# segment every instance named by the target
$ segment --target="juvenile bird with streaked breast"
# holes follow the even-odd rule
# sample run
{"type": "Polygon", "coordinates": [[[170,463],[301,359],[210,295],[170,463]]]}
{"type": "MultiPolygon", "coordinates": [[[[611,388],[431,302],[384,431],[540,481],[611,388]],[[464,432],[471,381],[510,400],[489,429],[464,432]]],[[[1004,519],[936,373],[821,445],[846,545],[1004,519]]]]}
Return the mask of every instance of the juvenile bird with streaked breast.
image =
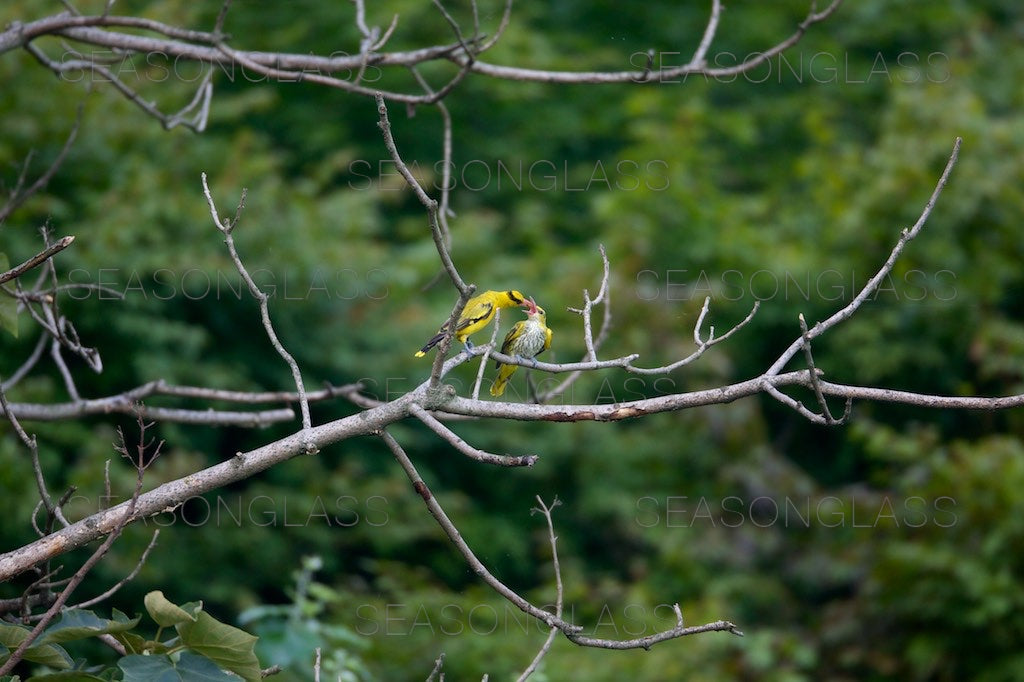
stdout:
{"type": "MultiPolygon", "coordinates": [[[[459,342],[464,344],[467,350],[473,349],[469,336],[484,328],[490,323],[498,309],[517,306],[527,306],[527,299],[522,293],[516,290],[497,291],[493,290],[488,290],[468,300],[458,319],[455,329],[455,339],[459,342]]],[[[447,321],[439,330],[420,350],[415,353],[415,357],[422,357],[442,340],[449,331],[449,324],[447,321]]]]}
{"type": "MultiPolygon", "coordinates": [[[[516,323],[505,337],[501,350],[503,354],[532,360],[541,353],[550,348],[553,331],[546,325],[546,314],[543,308],[537,306],[533,299],[528,299],[525,304],[527,319],[516,323]]],[[[499,371],[490,391],[491,395],[496,397],[502,395],[509,380],[516,370],[518,365],[503,364],[499,361],[495,363],[499,371]]]]}

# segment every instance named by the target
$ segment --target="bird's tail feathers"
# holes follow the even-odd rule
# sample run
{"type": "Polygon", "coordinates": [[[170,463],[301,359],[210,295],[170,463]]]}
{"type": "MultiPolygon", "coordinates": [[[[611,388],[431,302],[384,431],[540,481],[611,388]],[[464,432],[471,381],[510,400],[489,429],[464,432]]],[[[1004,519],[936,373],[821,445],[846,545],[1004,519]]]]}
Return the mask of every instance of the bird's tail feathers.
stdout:
{"type": "Polygon", "coordinates": [[[490,394],[496,398],[502,395],[509,380],[517,369],[517,365],[502,365],[496,378],[490,389],[490,394]]]}
{"type": "Polygon", "coordinates": [[[422,357],[435,346],[444,338],[445,334],[444,332],[439,332],[428,341],[420,350],[415,353],[415,357],[422,357]]]}

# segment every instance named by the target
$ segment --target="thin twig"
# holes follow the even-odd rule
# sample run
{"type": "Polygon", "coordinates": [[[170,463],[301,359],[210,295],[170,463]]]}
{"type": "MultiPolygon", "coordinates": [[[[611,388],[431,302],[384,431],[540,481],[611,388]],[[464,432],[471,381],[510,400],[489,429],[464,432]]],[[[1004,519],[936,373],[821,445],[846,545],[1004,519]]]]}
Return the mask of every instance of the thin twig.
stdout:
{"type": "Polygon", "coordinates": [[[432,0],[435,7],[437,7],[445,20],[449,25],[454,33],[459,44],[462,48],[466,62],[470,64],[475,60],[475,55],[464,37],[458,24],[446,9],[440,0],[432,0]]]}
{"type": "Polygon", "coordinates": [[[18,367],[5,382],[0,382],[0,390],[8,390],[18,384],[35,366],[41,357],[50,337],[46,333],[42,333],[32,352],[22,365],[18,367]]]}
{"type": "Polygon", "coordinates": [[[450,316],[447,327],[448,333],[438,345],[430,376],[430,386],[435,389],[439,384],[444,358],[453,338],[457,320],[476,287],[466,284],[459,273],[452,259],[439,214],[440,204],[428,195],[403,161],[397,147],[392,131],[386,104],[382,95],[378,94],[375,98],[379,118],[378,126],[381,130],[385,146],[400,173],[427,211],[431,234],[443,266],[459,293],[459,298],[450,316]]]}
{"type": "MultiPolygon", "coordinates": [[[[449,109],[442,100],[438,100],[435,105],[442,116],[442,173],[438,214],[439,222],[446,248],[451,249],[451,237],[447,219],[451,215],[450,206],[451,174],[453,165],[452,158],[452,121],[449,109]]],[[[433,88],[414,66],[411,70],[414,77],[427,94],[435,94],[433,88]]]]}
{"type": "MultiPolygon", "coordinates": [[[[598,295],[595,299],[591,300],[588,291],[584,289],[584,306],[581,310],[569,308],[571,312],[576,312],[582,315],[584,323],[584,340],[587,351],[580,363],[596,362],[598,351],[606,339],[610,330],[612,317],[610,303],[610,294],[611,290],[609,284],[610,265],[604,245],[599,243],[599,250],[602,261],[602,277],[598,295]],[[591,328],[591,316],[593,306],[604,302],[604,313],[601,327],[597,339],[593,339],[591,328]]],[[[542,403],[561,395],[573,385],[581,375],[581,371],[573,370],[572,374],[548,392],[537,396],[537,402],[542,403]]],[[[632,360],[639,356],[633,355],[632,360]]]]}
{"type": "MultiPolygon", "coordinates": [[[[548,533],[552,554],[552,560],[556,583],[555,616],[562,618],[563,602],[563,586],[557,550],[557,536],[555,535],[551,513],[553,509],[561,504],[556,496],[550,505],[546,505],[538,494],[536,498],[539,506],[530,511],[544,514],[548,529],[548,533]]],[[[539,665],[550,649],[558,632],[558,628],[552,626],[544,643],[529,665],[518,678],[516,682],[524,682],[535,672],[539,665]]]]}
{"type": "Polygon", "coordinates": [[[482,384],[484,374],[491,352],[496,346],[496,342],[500,324],[500,318],[501,310],[497,308],[493,321],[493,327],[490,340],[486,346],[481,358],[477,374],[471,394],[473,399],[478,399],[479,395],[479,391],[482,384]]]}
{"type": "Polygon", "coordinates": [[[382,133],[385,146],[397,168],[420,202],[427,210],[432,233],[439,256],[452,282],[463,296],[469,297],[472,293],[472,289],[463,280],[452,261],[439,226],[438,216],[439,204],[426,193],[402,159],[395,142],[392,131],[387,108],[383,96],[379,95],[375,98],[379,118],[378,125],[382,133]]]}
{"type": "Polygon", "coordinates": [[[535,606],[498,580],[475,555],[420,476],[403,448],[386,430],[382,429],[379,434],[404,470],[431,514],[476,574],[493,589],[518,608],[549,626],[556,628],[574,643],[599,648],[619,649],[632,648],[647,648],[658,642],[707,631],[719,630],[730,631],[739,634],[734,624],[723,621],[687,628],[678,623],[675,628],[638,639],[625,641],[583,637],[581,627],[567,622],[557,616],[535,606]]]}
{"type": "Polygon", "coordinates": [[[711,13],[700,43],[691,60],[690,65],[698,68],[706,65],[705,57],[714,39],[718,25],[722,9],[721,0],[713,0],[711,13]]]}
{"type": "Polygon", "coordinates": [[[226,17],[232,3],[232,0],[224,0],[216,18],[213,30],[213,34],[218,36],[222,35],[226,17]]]}
{"type": "MultiPolygon", "coordinates": [[[[23,173],[19,176],[19,180],[7,201],[0,209],[0,224],[3,224],[12,213],[33,195],[45,187],[56,173],[66,158],[77,136],[81,122],[83,113],[81,104],[77,109],[75,121],[61,149],[48,168],[28,189],[21,191],[28,165],[28,160],[26,160],[23,173]]],[[[9,280],[0,275],[0,284],[9,280]]],[[[51,257],[53,253],[43,259],[51,257]]]]}
{"type": "Polygon", "coordinates": [[[135,506],[141,492],[145,467],[139,466],[137,470],[137,477],[134,492],[123,515],[104,541],[82,565],[76,572],[57,598],[40,620],[13,652],[11,652],[6,662],[0,668],[0,676],[8,674],[23,657],[26,651],[58,614],[73,592],[77,588],[87,575],[104,556],[119,536],[134,512],[135,506]]]}
{"type": "Polygon", "coordinates": [[[510,23],[513,0],[506,0],[505,5],[499,25],[494,35],[482,44],[479,51],[481,53],[488,50],[499,41],[510,23]]]}
{"type": "Polygon", "coordinates": [[[876,273],[847,305],[833,314],[824,321],[816,323],[807,334],[798,336],[770,367],[765,373],[766,377],[777,375],[786,365],[803,347],[805,343],[819,336],[849,318],[861,307],[889,274],[908,243],[918,235],[932,212],[949,178],[956,163],[961,145],[962,139],[957,137],[945,167],[933,191],[918,219],[912,227],[903,229],[897,242],[887,259],[876,273]]]}
{"type": "MultiPolygon", "coordinates": [[[[218,213],[208,185],[206,173],[201,174],[203,189],[213,221],[223,235],[232,261],[247,285],[251,295],[257,300],[264,329],[272,345],[289,367],[298,393],[303,429],[307,431],[311,428],[310,411],[300,370],[293,356],[286,350],[276,334],[269,313],[269,298],[255,283],[242,261],[235,246],[232,231],[238,223],[245,204],[247,190],[243,189],[233,220],[222,221],[218,213]]],[[[317,451],[310,440],[308,444],[308,454],[313,454],[317,451]]]]}
{"type": "Polygon", "coordinates": [[[78,59],[54,60],[33,44],[27,44],[23,47],[43,65],[58,75],[78,71],[95,74],[97,81],[107,81],[127,99],[153,118],[157,119],[165,129],[171,129],[180,124],[196,132],[201,132],[205,126],[204,106],[194,121],[186,121],[183,117],[191,108],[207,99],[209,84],[208,79],[204,79],[200,86],[197,96],[192,102],[176,114],[170,115],[165,114],[117,75],[113,70],[91,59],[78,59]]]}
{"type": "Polygon", "coordinates": [[[846,422],[852,410],[852,399],[847,399],[843,416],[839,420],[835,419],[830,410],[821,389],[818,375],[819,373],[815,365],[806,320],[801,312],[798,316],[800,328],[805,341],[804,346],[805,357],[808,365],[809,375],[814,393],[819,405],[821,415],[829,425],[840,425],[846,422]]]}
{"type": "MultiPolygon", "coordinates": [[[[0,406],[15,432],[28,450],[31,458],[33,472],[40,498],[40,502],[46,509],[49,515],[54,515],[55,506],[46,486],[38,454],[38,446],[35,436],[30,437],[22,427],[17,418],[10,410],[5,391],[4,391],[0,382],[0,406]]],[[[40,529],[36,527],[37,533],[42,534],[40,529]]],[[[33,523],[35,515],[33,513],[33,523]]]]}
{"type": "MultiPolygon", "coordinates": [[[[442,652],[435,661],[434,666],[427,678],[426,677],[426,682],[433,682],[437,676],[440,672],[443,666],[445,654],[442,652]]],[[[443,675],[440,681],[443,682],[443,675]]]]}
{"type": "Polygon", "coordinates": [[[414,404],[410,406],[410,413],[422,422],[436,434],[449,443],[458,451],[474,460],[489,464],[507,467],[532,467],[538,459],[537,455],[514,456],[508,455],[498,455],[481,450],[470,445],[419,405],[414,404]]]}
{"type": "Polygon", "coordinates": [[[626,368],[629,372],[642,375],[665,374],[691,363],[699,358],[711,347],[725,341],[747,325],[754,318],[760,307],[761,301],[757,299],[746,317],[721,336],[715,336],[714,326],[710,326],[708,340],[701,339],[701,328],[709,309],[710,297],[706,297],[697,321],[694,327],[694,339],[697,349],[688,356],[672,363],[659,367],[643,368],[630,365],[626,368]]]}
{"type": "Polygon", "coordinates": [[[132,571],[104,592],[93,598],[74,605],[68,608],[88,608],[104,601],[112,596],[126,584],[135,578],[145,563],[152,549],[155,547],[160,531],[159,529],[155,529],[152,538],[140,557],[132,571]]]}
{"type": "Polygon", "coordinates": [[[70,398],[74,402],[81,402],[81,398],[69,369],[64,361],[61,351],[61,344],[58,339],[54,339],[51,344],[51,356],[61,375],[70,398]]]}
{"type": "Polygon", "coordinates": [[[379,434],[409,478],[414,488],[426,504],[428,510],[475,573],[503,597],[526,613],[551,626],[558,624],[561,630],[571,632],[580,632],[582,628],[565,622],[551,614],[533,605],[495,577],[475,555],[428,488],[402,447],[386,430],[381,430],[379,434]]]}

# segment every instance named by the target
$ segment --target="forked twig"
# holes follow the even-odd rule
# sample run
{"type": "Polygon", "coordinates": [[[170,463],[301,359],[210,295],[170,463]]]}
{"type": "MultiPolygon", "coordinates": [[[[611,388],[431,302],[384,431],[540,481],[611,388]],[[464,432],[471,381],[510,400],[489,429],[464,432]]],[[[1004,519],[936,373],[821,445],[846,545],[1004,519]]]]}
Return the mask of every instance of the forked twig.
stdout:
{"type": "MultiPolygon", "coordinates": [[[[258,302],[262,321],[266,333],[274,348],[290,368],[299,397],[303,430],[308,431],[311,427],[310,411],[300,370],[293,356],[286,350],[276,334],[269,313],[269,297],[255,283],[242,261],[235,246],[232,231],[238,223],[245,203],[246,193],[244,188],[237,207],[234,218],[223,222],[218,213],[208,185],[206,173],[201,174],[204,195],[207,200],[212,219],[217,227],[224,236],[232,261],[246,283],[250,293],[258,302]]],[[[317,450],[310,440],[307,444],[307,454],[315,454],[317,450]]]]}
{"type": "MultiPolygon", "coordinates": [[[[550,505],[546,505],[538,494],[536,498],[539,506],[531,510],[531,513],[543,513],[548,527],[548,533],[552,554],[552,561],[556,584],[555,615],[561,619],[563,610],[563,586],[557,549],[557,537],[554,531],[552,516],[553,509],[561,504],[556,496],[550,505]]],[[[517,682],[524,682],[535,672],[543,658],[547,655],[559,631],[557,627],[552,626],[545,641],[529,665],[517,679],[517,682]]]]}

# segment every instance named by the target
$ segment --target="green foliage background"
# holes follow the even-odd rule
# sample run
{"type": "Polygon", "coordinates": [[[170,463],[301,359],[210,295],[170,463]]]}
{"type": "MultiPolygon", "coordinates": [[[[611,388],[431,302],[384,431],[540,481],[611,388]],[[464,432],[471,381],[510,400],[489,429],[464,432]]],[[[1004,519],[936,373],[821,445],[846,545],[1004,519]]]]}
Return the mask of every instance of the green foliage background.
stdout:
{"type": "MultiPolygon", "coordinates": [[[[1024,179],[1023,10],[1014,2],[849,2],[793,49],[744,77],[648,85],[567,87],[469,77],[447,100],[455,132],[454,257],[464,276],[484,288],[518,287],[546,306],[555,336],[552,359],[573,360],[583,353],[580,318],[564,310],[600,281],[599,243],[607,247],[612,266],[614,327],[603,356],[640,352],[642,363],[665,364],[692,350],[692,327],[705,295],[712,296],[711,323],[723,331],[764,300],[753,324],[692,366],[654,382],[611,371],[581,379],[565,402],[611,402],[717,385],[758,375],[798,333],[798,312],[812,324],[849,300],[924,206],[957,135],[965,138],[960,162],[928,225],[873,302],[815,346],[817,362],[834,380],[958,396],[1021,393],[1024,179]]],[[[542,455],[530,471],[493,470],[467,461],[415,423],[393,429],[467,539],[500,578],[540,603],[551,603],[554,587],[544,523],[530,512],[536,495],[563,501],[555,516],[570,613],[595,635],[622,638],[672,625],[668,604],[679,601],[689,624],[722,618],[736,622],[748,636],[705,635],[643,651],[612,653],[557,642],[539,679],[1012,680],[1024,677],[1024,526],[1022,414],[929,411],[858,403],[848,427],[814,427],[768,398],[617,424],[464,423],[455,427],[467,441],[493,451],[542,455]]],[[[23,52],[0,57],[0,161],[8,187],[30,149],[36,172],[56,155],[81,103],[84,130],[50,187],[0,227],[0,249],[15,263],[38,251],[41,224],[78,239],[57,261],[65,282],[102,283],[124,297],[70,289],[63,304],[84,340],[104,353],[104,373],[73,367],[84,396],[106,396],[154,379],[234,389],[287,389],[290,375],[269,346],[207,213],[198,178],[204,170],[223,209],[247,186],[250,199],[235,237],[246,264],[276,290],[272,315],[310,383],[364,381],[376,397],[395,396],[419,382],[429,369],[411,353],[452,307],[453,291],[433,282],[439,266],[423,212],[386,160],[371,101],[308,84],[258,82],[218,73],[208,132],[166,131],[104,85],[56,80],[23,52]]],[[[159,588],[173,600],[201,599],[224,621],[255,605],[286,603],[303,555],[323,557],[317,583],[331,595],[315,619],[352,633],[353,679],[423,679],[442,650],[452,679],[505,679],[525,666],[546,635],[484,589],[446,542],[381,443],[360,438],[296,460],[128,531],[82,591],[94,595],[129,571],[156,526],[160,542],[140,576],[109,602],[129,614],[140,613],[142,594],[159,588]]],[[[617,4],[574,1],[518,5],[506,37],[485,59],[498,64],[581,70],[632,68],[652,48],[664,64],[683,64],[700,38],[709,3],[648,2],[639,14],[617,4]]],[[[348,3],[253,0],[233,6],[225,29],[245,48],[320,53],[358,49],[348,3]]],[[[33,425],[52,487],[79,486],[71,517],[94,512],[118,417],[33,425]]],[[[153,486],[288,433],[293,424],[257,431],[161,425],[166,451],[146,482],[153,486]]],[[[806,2],[736,0],[727,9],[710,57],[728,65],[787,36],[807,12],[806,2]]],[[[27,521],[35,500],[27,458],[6,426],[0,426],[0,546],[11,549],[33,538],[27,521]]],[[[435,109],[390,108],[399,148],[427,182],[439,183],[440,118],[435,109]]],[[[404,0],[368,6],[371,26],[400,17],[391,50],[450,40],[449,28],[429,4],[404,0]]],[[[136,63],[126,76],[169,111],[187,103],[202,66],[136,63]]],[[[199,28],[210,27],[220,2],[119,2],[116,9],[199,28]]],[[[11,393],[15,401],[61,401],[67,397],[57,372],[43,367],[11,393]]],[[[38,332],[23,315],[18,339],[0,336],[0,373],[9,374],[34,346],[38,332]]],[[[13,0],[0,9],[2,23],[59,12],[59,3],[13,0]]],[[[356,411],[338,400],[314,407],[318,423],[356,411]]],[[[135,473],[112,460],[114,485],[128,491],[135,473]]],[[[480,21],[492,32],[501,3],[483,2],[480,21]]],[[[422,70],[437,85],[454,70],[439,63],[422,70]]],[[[288,645],[311,662],[312,636],[288,645]]],[[[410,87],[405,76],[381,73],[381,85],[410,87]]],[[[465,367],[452,378],[464,393],[475,371],[465,367]]],[[[509,397],[526,392],[518,375],[509,397]]]]}

